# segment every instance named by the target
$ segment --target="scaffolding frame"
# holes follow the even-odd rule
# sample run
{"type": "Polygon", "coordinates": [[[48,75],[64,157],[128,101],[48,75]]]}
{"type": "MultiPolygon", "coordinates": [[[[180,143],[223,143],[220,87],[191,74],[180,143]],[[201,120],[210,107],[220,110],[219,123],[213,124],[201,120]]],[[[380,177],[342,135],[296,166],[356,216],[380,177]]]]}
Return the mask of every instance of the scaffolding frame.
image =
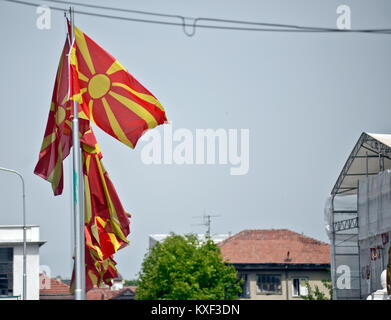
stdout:
{"type": "Polygon", "coordinates": [[[361,299],[365,298],[361,290],[360,246],[358,237],[359,229],[358,206],[359,182],[371,175],[376,175],[380,172],[391,168],[391,135],[385,134],[372,134],[363,132],[355,145],[346,162],[330,194],[331,200],[330,234],[331,246],[330,250],[331,260],[331,272],[333,292],[333,299],[361,299]],[[352,269],[356,271],[351,274],[351,284],[344,288],[340,288],[337,283],[338,270],[337,265],[337,261],[347,260],[352,264],[352,269]],[[336,198],[340,198],[348,195],[356,198],[356,208],[352,210],[340,209],[336,208],[335,202],[336,198]]]}

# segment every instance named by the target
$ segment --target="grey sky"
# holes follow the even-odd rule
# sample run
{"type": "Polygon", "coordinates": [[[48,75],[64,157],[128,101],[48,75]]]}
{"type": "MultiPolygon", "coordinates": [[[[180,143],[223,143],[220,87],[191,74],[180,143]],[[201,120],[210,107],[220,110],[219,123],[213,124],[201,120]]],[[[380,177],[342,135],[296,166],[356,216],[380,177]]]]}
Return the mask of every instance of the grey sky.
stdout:
{"type": "MultiPolygon", "coordinates": [[[[139,269],[148,244],[148,235],[154,233],[203,233],[205,228],[191,225],[202,221],[191,217],[203,214],[204,210],[221,216],[212,221],[212,233],[238,232],[244,229],[287,228],[328,242],[324,229],[323,210],[326,198],[361,132],[391,133],[390,83],[391,71],[391,35],[279,33],[247,32],[199,29],[193,38],[186,37],[180,27],[147,24],[76,15],[75,24],[117,59],[161,101],[174,128],[187,128],[194,132],[198,128],[250,129],[250,170],[245,176],[229,176],[229,165],[144,165],[140,158],[142,142],[133,151],[96,128],[95,132],[104,157],[103,161],[124,206],[132,214],[130,246],[115,254],[119,272],[126,278],[134,278],[139,269]]],[[[72,270],[70,157],[66,160],[64,194],[54,198],[49,183],[33,174],[44,132],[58,63],[65,37],[65,24],[62,12],[52,11],[50,30],[37,30],[35,8],[0,1],[1,69],[0,166],[19,170],[26,178],[28,223],[41,225],[41,238],[48,241],[41,249],[41,263],[50,266],[52,274],[69,278],[72,270]]],[[[351,7],[352,29],[390,27],[391,1],[298,1],[177,1],[160,1],[112,1],[112,6],[175,14],[314,26],[335,27],[337,5],[346,4],[351,7]]],[[[18,224],[22,223],[21,186],[16,176],[0,172],[1,224],[18,224]]],[[[90,3],[107,5],[107,1],[95,1],[90,3]]]]}

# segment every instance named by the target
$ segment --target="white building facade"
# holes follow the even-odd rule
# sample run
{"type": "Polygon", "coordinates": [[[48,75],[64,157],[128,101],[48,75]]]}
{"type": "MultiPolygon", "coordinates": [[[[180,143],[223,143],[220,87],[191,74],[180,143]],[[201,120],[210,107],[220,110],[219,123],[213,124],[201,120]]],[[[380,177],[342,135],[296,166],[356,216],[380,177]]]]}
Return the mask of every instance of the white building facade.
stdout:
{"type": "MultiPolygon", "coordinates": [[[[23,226],[0,226],[0,299],[22,299],[23,295],[23,226]]],[[[46,242],[39,239],[39,226],[34,225],[26,226],[26,300],[39,300],[40,279],[39,278],[39,268],[40,264],[39,259],[39,248],[46,242]]]]}

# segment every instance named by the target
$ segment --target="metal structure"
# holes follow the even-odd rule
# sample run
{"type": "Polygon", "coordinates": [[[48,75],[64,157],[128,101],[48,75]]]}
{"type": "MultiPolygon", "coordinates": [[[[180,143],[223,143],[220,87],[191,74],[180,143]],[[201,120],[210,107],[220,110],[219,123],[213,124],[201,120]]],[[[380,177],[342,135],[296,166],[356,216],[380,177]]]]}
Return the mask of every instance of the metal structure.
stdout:
{"type": "Polygon", "coordinates": [[[0,167],[0,170],[16,174],[20,177],[22,184],[22,191],[23,211],[23,292],[22,299],[25,300],[27,299],[26,293],[27,291],[27,282],[26,277],[27,279],[26,268],[26,215],[25,194],[25,185],[24,180],[22,174],[15,170],[0,167]]]}
{"type": "Polygon", "coordinates": [[[361,292],[361,276],[360,257],[358,204],[359,183],[368,177],[391,168],[391,135],[383,134],[372,134],[363,132],[360,137],[349,156],[332,190],[325,209],[326,229],[331,242],[331,271],[333,291],[333,299],[363,299],[366,294],[361,292]],[[344,281],[339,281],[339,277],[346,271],[344,270],[349,270],[349,283],[344,283],[344,281]]]}
{"type": "MultiPolygon", "coordinates": [[[[334,228],[335,232],[338,232],[355,228],[358,228],[358,217],[353,218],[349,219],[334,222],[334,228]]],[[[344,211],[347,213],[356,213],[356,211],[344,211]]],[[[338,213],[335,209],[334,213],[338,213]]],[[[344,213],[340,211],[339,213],[344,213]]]]}
{"type": "Polygon", "coordinates": [[[221,215],[214,215],[206,214],[206,209],[204,212],[204,215],[200,216],[195,216],[192,218],[197,218],[202,217],[203,219],[203,223],[199,224],[192,224],[194,225],[205,226],[207,227],[206,236],[210,238],[211,234],[211,218],[214,217],[218,217],[221,215]]]}

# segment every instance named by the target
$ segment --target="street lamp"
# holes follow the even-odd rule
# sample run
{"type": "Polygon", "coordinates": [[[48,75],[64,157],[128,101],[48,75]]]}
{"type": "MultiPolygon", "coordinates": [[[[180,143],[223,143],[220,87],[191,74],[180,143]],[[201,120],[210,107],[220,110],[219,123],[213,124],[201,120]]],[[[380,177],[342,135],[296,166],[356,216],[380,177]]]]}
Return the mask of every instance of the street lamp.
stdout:
{"type": "Polygon", "coordinates": [[[13,173],[19,176],[22,182],[23,204],[23,300],[26,300],[26,224],[25,203],[25,185],[23,177],[20,173],[14,170],[0,167],[0,170],[13,173]]]}

